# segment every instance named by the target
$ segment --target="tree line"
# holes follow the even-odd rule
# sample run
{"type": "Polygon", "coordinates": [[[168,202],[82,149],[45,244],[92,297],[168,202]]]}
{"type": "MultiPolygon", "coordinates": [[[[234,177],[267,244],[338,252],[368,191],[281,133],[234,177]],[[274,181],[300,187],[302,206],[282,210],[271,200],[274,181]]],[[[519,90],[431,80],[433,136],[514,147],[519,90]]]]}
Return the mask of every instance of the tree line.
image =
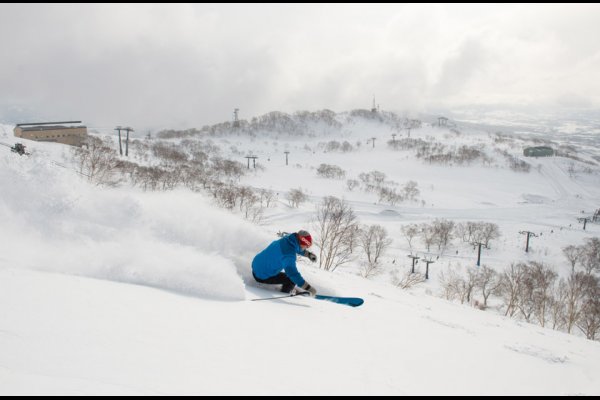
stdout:
{"type": "Polygon", "coordinates": [[[562,250],[572,267],[567,276],[561,277],[549,266],[543,263],[534,261],[529,262],[512,263],[501,272],[497,272],[484,265],[480,268],[469,267],[463,275],[453,269],[439,275],[444,298],[450,300],[458,300],[462,303],[472,304],[482,309],[488,308],[488,299],[492,296],[500,300],[500,309],[505,316],[517,318],[546,327],[571,333],[577,327],[589,340],[597,339],[600,328],[600,280],[598,276],[600,272],[600,238],[586,239],[582,246],[567,246],[562,250]],[[574,259],[573,254],[573,247],[579,248],[580,258],[574,259]],[[473,298],[478,293],[483,302],[473,298]]]}

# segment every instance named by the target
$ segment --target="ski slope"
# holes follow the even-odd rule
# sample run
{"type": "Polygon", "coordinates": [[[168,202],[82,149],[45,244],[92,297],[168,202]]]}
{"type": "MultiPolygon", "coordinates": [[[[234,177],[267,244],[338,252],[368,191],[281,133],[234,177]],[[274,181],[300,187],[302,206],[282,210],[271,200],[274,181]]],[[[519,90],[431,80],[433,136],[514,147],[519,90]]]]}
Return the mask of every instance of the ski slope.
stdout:
{"type": "Polygon", "coordinates": [[[332,277],[322,271],[309,269],[309,278],[334,284],[340,293],[364,296],[366,303],[358,309],[307,298],[299,298],[254,302],[248,299],[274,295],[265,289],[246,287],[245,300],[229,301],[197,297],[145,286],[59,274],[2,267],[0,271],[2,315],[0,326],[0,392],[4,395],[593,395],[599,393],[600,346],[595,342],[486,313],[429,296],[419,296],[350,277],[332,277]]]}
{"type": "Polygon", "coordinates": [[[492,309],[485,311],[439,299],[438,274],[448,268],[474,266],[475,256],[471,247],[457,245],[432,265],[430,280],[410,290],[399,290],[389,281],[392,271],[405,272],[410,267],[409,250],[399,231],[402,224],[445,218],[461,221],[482,220],[498,223],[504,235],[483,255],[484,263],[500,269],[512,261],[545,260],[564,273],[570,269],[561,255],[561,246],[581,243],[584,238],[598,236],[596,224],[584,232],[573,222],[580,209],[590,209],[598,198],[598,186],[588,184],[598,176],[569,177],[561,161],[537,160],[543,167],[524,176],[503,170],[429,167],[408,157],[399,170],[397,155],[382,148],[361,149],[334,161],[355,173],[379,168],[399,183],[417,176],[426,204],[379,204],[372,194],[346,191],[343,183],[317,177],[314,170],[327,156],[298,152],[300,168],[280,160],[241,179],[248,185],[278,189],[281,195],[260,224],[252,224],[238,215],[213,206],[210,196],[181,189],[164,192],[144,192],[132,187],[106,188],[90,185],[72,169],[56,166],[55,162],[68,165],[68,149],[58,144],[30,142],[31,157],[21,157],[11,152],[0,153],[0,246],[0,395],[596,395],[600,394],[600,347],[597,341],[504,317],[492,309]],[[252,281],[249,268],[252,257],[276,237],[275,232],[309,229],[316,205],[327,194],[347,198],[361,222],[385,226],[394,241],[385,257],[384,273],[370,280],[360,277],[358,261],[329,273],[304,260],[298,260],[301,273],[321,294],[364,298],[366,303],[357,309],[303,297],[256,302],[251,299],[279,295],[252,281]],[[289,206],[282,194],[298,185],[307,189],[310,200],[296,209],[289,206]],[[519,229],[543,230],[544,235],[533,240],[531,253],[523,253],[524,239],[519,229]],[[448,190],[461,185],[483,188],[477,191],[448,190]]]}

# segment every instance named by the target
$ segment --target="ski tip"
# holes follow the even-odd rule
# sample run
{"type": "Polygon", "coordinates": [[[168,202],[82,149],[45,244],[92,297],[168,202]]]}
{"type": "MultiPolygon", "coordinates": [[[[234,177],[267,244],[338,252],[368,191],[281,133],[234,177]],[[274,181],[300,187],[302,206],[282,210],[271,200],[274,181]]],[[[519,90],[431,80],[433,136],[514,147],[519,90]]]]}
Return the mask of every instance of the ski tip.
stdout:
{"type": "Polygon", "coordinates": [[[315,296],[316,299],[330,301],[335,303],[342,304],[354,307],[358,307],[364,303],[364,300],[361,298],[348,297],[328,296],[322,295],[319,295],[315,296]]]}

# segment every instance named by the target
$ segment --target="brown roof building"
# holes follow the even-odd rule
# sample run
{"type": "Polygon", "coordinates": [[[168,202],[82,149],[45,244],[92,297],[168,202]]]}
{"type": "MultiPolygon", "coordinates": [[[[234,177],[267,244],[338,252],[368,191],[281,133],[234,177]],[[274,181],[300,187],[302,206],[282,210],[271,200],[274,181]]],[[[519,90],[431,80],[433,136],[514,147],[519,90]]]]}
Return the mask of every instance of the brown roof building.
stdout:
{"type": "Polygon", "coordinates": [[[82,142],[87,136],[87,127],[83,125],[79,125],[82,121],[67,121],[63,122],[26,123],[16,124],[14,135],[20,138],[38,141],[55,142],[71,145],[80,146],[82,142]]]}

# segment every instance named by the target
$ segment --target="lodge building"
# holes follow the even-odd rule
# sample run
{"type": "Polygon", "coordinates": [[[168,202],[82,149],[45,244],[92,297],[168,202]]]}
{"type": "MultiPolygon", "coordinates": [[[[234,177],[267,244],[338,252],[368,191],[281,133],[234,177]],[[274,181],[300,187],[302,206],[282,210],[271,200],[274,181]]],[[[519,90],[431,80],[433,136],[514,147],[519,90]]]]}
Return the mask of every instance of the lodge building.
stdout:
{"type": "Polygon", "coordinates": [[[63,122],[22,123],[15,126],[14,131],[14,136],[17,137],[36,141],[55,142],[76,146],[80,146],[87,135],[87,126],[81,125],[81,121],[67,121],[63,122]]]}

